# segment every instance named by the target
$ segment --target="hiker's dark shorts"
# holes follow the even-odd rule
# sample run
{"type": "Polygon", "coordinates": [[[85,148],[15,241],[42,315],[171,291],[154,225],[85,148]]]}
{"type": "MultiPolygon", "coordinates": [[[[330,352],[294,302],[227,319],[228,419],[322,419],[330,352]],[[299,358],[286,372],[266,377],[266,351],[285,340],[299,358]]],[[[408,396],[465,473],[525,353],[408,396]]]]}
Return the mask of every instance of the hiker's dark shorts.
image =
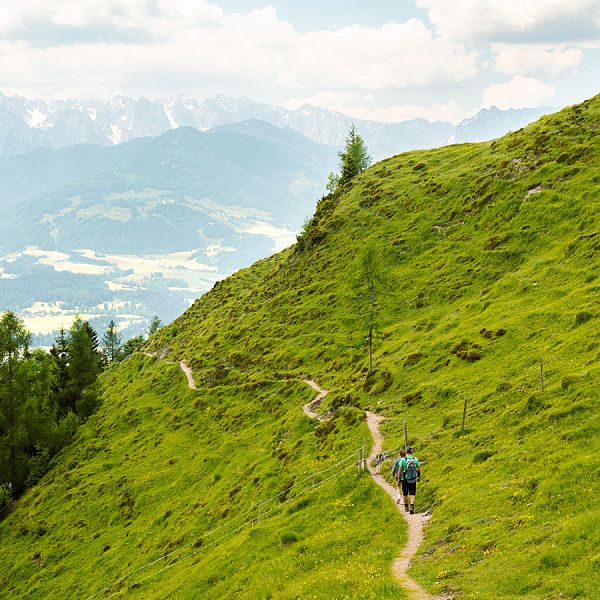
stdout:
{"type": "Polygon", "coordinates": [[[416,495],[416,482],[414,482],[410,483],[405,480],[401,481],[402,488],[402,492],[403,496],[416,495]]]}

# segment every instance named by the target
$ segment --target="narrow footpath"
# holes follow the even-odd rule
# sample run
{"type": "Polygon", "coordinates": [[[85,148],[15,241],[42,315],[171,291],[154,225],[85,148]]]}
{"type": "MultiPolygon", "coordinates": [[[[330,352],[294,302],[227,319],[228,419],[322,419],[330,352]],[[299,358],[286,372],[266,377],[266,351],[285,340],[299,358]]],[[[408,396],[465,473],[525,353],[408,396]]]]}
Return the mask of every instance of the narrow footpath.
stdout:
{"type": "MultiPolygon", "coordinates": [[[[190,367],[186,364],[184,360],[182,360],[178,363],[186,378],[189,389],[196,390],[197,388],[194,381],[192,371],[190,367]]],[[[141,354],[153,358],[161,357],[155,352],[152,352],[142,351],[141,354]]],[[[175,364],[175,361],[171,361],[164,358],[161,359],[167,364],[175,364]]]]}
{"type": "MultiPolygon", "coordinates": [[[[423,528],[429,518],[419,513],[413,515],[407,514],[403,509],[402,504],[396,504],[396,490],[377,470],[369,467],[369,471],[374,481],[389,495],[408,526],[408,539],[399,556],[393,561],[391,569],[393,574],[399,581],[411,600],[437,600],[432,596],[428,594],[409,576],[408,571],[412,558],[423,540],[423,528]]],[[[368,466],[373,461],[376,455],[381,453],[383,448],[383,437],[379,429],[380,423],[384,420],[383,416],[367,411],[367,424],[373,440],[373,446],[367,461],[368,466]]],[[[322,399],[328,394],[328,390],[323,389],[314,380],[305,380],[303,381],[317,392],[317,396],[310,402],[303,406],[303,411],[308,417],[321,421],[325,419],[319,415],[313,410],[318,408],[322,399]]],[[[178,363],[186,378],[189,389],[197,390],[193,377],[192,369],[182,360],[178,363]]],[[[156,357],[156,353],[143,352],[147,356],[156,357]]],[[[167,363],[174,364],[172,360],[167,363]]]]}
{"type": "MultiPolygon", "coordinates": [[[[412,558],[423,540],[423,528],[429,518],[419,513],[412,515],[405,513],[402,504],[396,504],[396,490],[377,470],[369,467],[369,471],[373,479],[390,497],[407,524],[408,539],[400,554],[393,562],[391,568],[393,574],[399,581],[411,600],[434,600],[434,597],[425,592],[409,575],[408,571],[412,558]]],[[[373,461],[376,455],[381,453],[383,448],[383,437],[378,427],[385,417],[366,411],[367,424],[373,440],[373,446],[367,461],[368,466],[373,461]]],[[[317,397],[303,407],[304,413],[313,418],[319,419],[318,415],[313,411],[313,407],[317,407],[321,400],[327,395],[328,391],[321,388],[312,380],[305,380],[304,382],[318,392],[317,397]]]]}

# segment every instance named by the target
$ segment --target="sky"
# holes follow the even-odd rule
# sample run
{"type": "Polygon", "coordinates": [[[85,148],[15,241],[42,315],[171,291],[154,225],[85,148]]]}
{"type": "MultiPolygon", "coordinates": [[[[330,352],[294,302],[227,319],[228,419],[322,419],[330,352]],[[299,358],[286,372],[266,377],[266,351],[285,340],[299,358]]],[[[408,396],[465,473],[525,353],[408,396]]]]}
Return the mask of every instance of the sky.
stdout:
{"type": "Polygon", "coordinates": [[[34,0],[0,3],[0,93],[35,98],[109,98],[117,94],[154,99],[188,94],[200,99],[218,94],[248,97],[256,101],[293,108],[307,103],[343,112],[357,118],[396,122],[417,117],[456,122],[494,104],[502,109],[546,106],[561,107],[583,100],[600,92],[600,0],[322,0],[34,0]]]}

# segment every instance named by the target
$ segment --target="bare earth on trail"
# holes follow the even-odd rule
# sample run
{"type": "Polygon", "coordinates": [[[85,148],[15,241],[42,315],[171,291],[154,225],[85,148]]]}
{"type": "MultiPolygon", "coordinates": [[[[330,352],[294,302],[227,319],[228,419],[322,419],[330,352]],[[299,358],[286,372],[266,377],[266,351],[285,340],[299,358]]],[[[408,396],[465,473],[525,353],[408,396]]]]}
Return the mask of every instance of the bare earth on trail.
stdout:
{"type": "Polygon", "coordinates": [[[189,389],[195,390],[197,389],[194,381],[192,371],[190,367],[186,364],[184,360],[180,360],[179,364],[185,375],[187,379],[189,389]]]}
{"type": "MultiPolygon", "coordinates": [[[[193,378],[193,374],[191,368],[186,364],[184,360],[180,360],[179,365],[186,377],[189,388],[193,390],[197,389],[193,378]]],[[[174,361],[167,360],[159,356],[156,352],[152,352],[142,351],[141,354],[154,358],[158,357],[163,359],[165,363],[170,364],[175,364],[174,361]]]]}
{"type": "MultiPolygon", "coordinates": [[[[399,581],[412,600],[437,600],[428,594],[407,574],[411,560],[423,540],[423,527],[429,518],[417,513],[413,515],[406,514],[402,505],[397,504],[396,506],[408,525],[408,540],[401,553],[392,564],[392,573],[399,581]]],[[[383,416],[367,411],[367,424],[373,440],[373,446],[367,461],[368,465],[373,461],[376,455],[382,453],[383,443],[383,437],[379,430],[379,425],[384,418],[383,416]]],[[[319,419],[318,415],[313,411],[313,407],[318,407],[322,399],[327,395],[328,391],[323,389],[313,380],[304,380],[304,382],[319,393],[314,400],[303,406],[304,413],[311,418],[319,419]]],[[[396,503],[396,489],[387,482],[383,476],[374,470],[369,469],[374,480],[391,498],[396,503]]]]}
{"type": "MultiPolygon", "coordinates": [[[[408,575],[408,570],[412,558],[423,540],[423,528],[428,519],[419,513],[412,515],[405,512],[402,504],[396,504],[398,510],[408,524],[408,540],[401,553],[392,564],[392,572],[413,600],[433,600],[432,596],[428,594],[408,575]]],[[[367,411],[367,424],[374,442],[371,452],[368,458],[368,465],[372,462],[377,454],[381,454],[383,447],[383,437],[378,429],[383,417],[367,411]]],[[[396,489],[385,480],[384,476],[370,469],[374,481],[396,502],[396,489]]]]}
{"type": "Polygon", "coordinates": [[[322,420],[322,418],[318,416],[319,415],[312,410],[313,407],[318,407],[321,401],[328,393],[328,391],[323,389],[317,384],[312,380],[304,380],[304,382],[318,392],[318,395],[310,402],[304,405],[303,408],[304,413],[309,417],[315,419],[322,420]]]}

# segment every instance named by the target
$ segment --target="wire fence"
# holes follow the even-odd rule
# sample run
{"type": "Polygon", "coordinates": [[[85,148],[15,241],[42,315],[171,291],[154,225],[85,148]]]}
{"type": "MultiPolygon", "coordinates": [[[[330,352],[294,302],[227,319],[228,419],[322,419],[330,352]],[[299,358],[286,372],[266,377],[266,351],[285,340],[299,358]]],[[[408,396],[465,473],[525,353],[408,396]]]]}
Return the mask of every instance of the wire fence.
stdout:
{"type": "Polygon", "coordinates": [[[133,583],[122,586],[106,597],[111,598],[140,585],[144,582],[177,565],[193,557],[247,527],[276,511],[301,495],[315,490],[325,483],[363,462],[363,458],[357,458],[356,452],[318,472],[313,472],[288,488],[254,506],[246,511],[239,514],[226,522],[168,553],[161,556],[127,573],[92,595],[88,596],[85,600],[91,600],[109,591],[133,576],[193,546],[202,540],[230,527],[241,519],[253,513],[254,516],[228,532],[207,544],[202,543],[201,547],[173,562],[133,583]],[[285,496],[283,500],[264,511],[261,508],[285,496]],[[325,478],[317,481],[318,477],[337,468],[337,471],[325,478]],[[311,485],[290,495],[292,491],[307,483],[310,480],[311,485]]]}

